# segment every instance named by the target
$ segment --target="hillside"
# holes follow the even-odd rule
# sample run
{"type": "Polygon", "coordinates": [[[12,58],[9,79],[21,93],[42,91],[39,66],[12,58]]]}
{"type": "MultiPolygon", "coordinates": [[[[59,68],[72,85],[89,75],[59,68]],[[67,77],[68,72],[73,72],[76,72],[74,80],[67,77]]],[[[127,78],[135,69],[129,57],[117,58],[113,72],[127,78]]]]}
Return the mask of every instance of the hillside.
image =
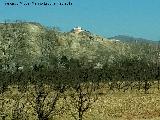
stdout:
{"type": "Polygon", "coordinates": [[[158,42],[159,41],[155,41],[142,38],[137,38],[129,36],[123,35],[119,35],[117,36],[116,36],[108,38],[109,39],[114,39],[119,40],[124,42],[133,43],[135,42],[140,43],[150,43],[157,44],[158,42]]]}
{"type": "Polygon", "coordinates": [[[156,61],[153,56],[156,54],[152,54],[158,48],[148,45],[131,45],[126,42],[121,42],[122,38],[118,41],[113,40],[118,38],[117,37],[113,39],[109,39],[101,37],[101,36],[90,33],[91,32],[84,31],[78,34],[71,32],[61,32],[53,28],[48,28],[40,24],[36,23],[23,22],[21,23],[0,23],[0,52],[1,68],[3,69],[12,70],[16,68],[16,66],[23,66],[27,67],[31,66],[35,64],[40,64],[42,63],[47,65],[56,64],[61,67],[60,62],[61,58],[64,57],[68,60],[73,59],[79,60],[81,64],[86,65],[92,65],[96,66],[98,64],[104,65],[106,62],[110,65],[114,61],[123,57],[133,58],[139,56],[145,56],[146,53],[148,56],[153,58],[152,61],[156,61]],[[148,54],[148,49],[150,50],[148,54]],[[53,63],[53,59],[55,60],[53,63]]]}

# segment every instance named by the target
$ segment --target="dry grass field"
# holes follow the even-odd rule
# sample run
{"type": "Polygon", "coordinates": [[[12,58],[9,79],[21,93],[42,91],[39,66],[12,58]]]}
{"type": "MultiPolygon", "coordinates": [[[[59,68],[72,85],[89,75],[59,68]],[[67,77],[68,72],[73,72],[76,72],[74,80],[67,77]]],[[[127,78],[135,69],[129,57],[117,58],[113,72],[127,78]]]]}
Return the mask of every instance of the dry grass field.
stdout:
{"type": "MultiPolygon", "coordinates": [[[[83,117],[84,120],[160,120],[160,90],[159,92],[155,85],[150,90],[149,88],[148,94],[145,94],[143,90],[139,90],[141,91],[135,89],[131,90],[130,89],[125,92],[116,90],[115,91],[109,90],[107,85],[102,85],[99,90],[97,90],[99,93],[98,97],[96,101],[90,101],[92,102],[91,106],[85,113],[83,117]]],[[[18,115],[16,116],[21,116],[21,118],[28,120],[37,120],[37,116],[33,108],[35,99],[33,97],[35,93],[34,89],[30,85],[30,88],[25,91],[18,91],[17,87],[15,86],[10,86],[7,91],[0,96],[1,99],[0,106],[2,106],[0,109],[0,116],[1,114],[0,120],[4,120],[2,116],[6,115],[7,116],[5,120],[12,120],[13,116],[18,115]],[[32,105],[30,104],[33,103],[32,105]]],[[[65,99],[63,97],[59,99],[59,100],[56,105],[57,112],[56,114],[52,113],[49,120],[75,120],[75,118],[71,115],[74,113],[78,115],[72,105],[72,103],[71,99],[69,95],[72,91],[66,91],[64,96],[66,96],[65,99]]],[[[45,101],[44,109],[47,110],[47,102],[51,100],[51,96],[55,93],[46,87],[45,91],[49,93],[45,101]]]]}

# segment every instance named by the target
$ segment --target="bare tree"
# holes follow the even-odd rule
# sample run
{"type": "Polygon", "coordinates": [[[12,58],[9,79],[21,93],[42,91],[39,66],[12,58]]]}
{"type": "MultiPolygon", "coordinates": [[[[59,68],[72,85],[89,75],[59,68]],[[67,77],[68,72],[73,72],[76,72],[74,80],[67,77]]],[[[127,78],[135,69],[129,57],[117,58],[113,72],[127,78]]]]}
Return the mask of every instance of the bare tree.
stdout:
{"type": "Polygon", "coordinates": [[[25,103],[24,103],[20,100],[24,97],[23,96],[22,92],[20,96],[15,96],[14,100],[15,102],[15,103],[12,110],[12,120],[26,120],[27,115],[24,115],[27,113],[24,111],[25,103]]]}
{"type": "Polygon", "coordinates": [[[1,88],[0,89],[0,93],[1,97],[0,100],[1,104],[0,111],[1,114],[0,115],[1,119],[4,120],[6,119],[7,115],[4,110],[5,109],[4,104],[5,106],[5,100],[4,93],[6,90],[6,86],[7,88],[6,84],[8,83],[4,83],[0,86],[1,88]]]}
{"type": "Polygon", "coordinates": [[[28,100],[34,109],[35,112],[38,117],[39,120],[48,120],[51,116],[51,115],[53,116],[57,114],[58,114],[59,111],[56,109],[56,105],[59,100],[62,96],[63,93],[65,89],[65,86],[61,85],[57,85],[59,86],[53,84],[49,85],[45,85],[42,81],[41,83],[36,83],[38,84],[34,85],[34,91],[36,92],[32,93],[33,99],[28,98],[28,100]]]}
{"type": "Polygon", "coordinates": [[[76,119],[74,120],[83,120],[84,116],[84,115],[92,106],[92,105],[98,98],[96,94],[94,94],[94,83],[79,83],[75,85],[73,91],[74,92],[70,95],[71,99],[71,103],[70,103],[73,107],[75,110],[76,111],[70,110],[71,111],[71,115],[76,119]]]}

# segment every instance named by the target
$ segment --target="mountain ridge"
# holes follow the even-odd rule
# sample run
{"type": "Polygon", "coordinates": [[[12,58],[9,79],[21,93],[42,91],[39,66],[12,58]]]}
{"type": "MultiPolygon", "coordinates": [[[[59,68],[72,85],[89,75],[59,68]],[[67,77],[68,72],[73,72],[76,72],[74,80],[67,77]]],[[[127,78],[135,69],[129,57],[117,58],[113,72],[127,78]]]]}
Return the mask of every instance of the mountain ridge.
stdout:
{"type": "Polygon", "coordinates": [[[151,43],[157,43],[160,41],[155,41],[147,39],[136,37],[124,35],[118,35],[116,36],[107,38],[110,39],[115,39],[120,40],[124,42],[132,42],[130,43],[135,42],[144,43],[142,42],[151,43]]]}

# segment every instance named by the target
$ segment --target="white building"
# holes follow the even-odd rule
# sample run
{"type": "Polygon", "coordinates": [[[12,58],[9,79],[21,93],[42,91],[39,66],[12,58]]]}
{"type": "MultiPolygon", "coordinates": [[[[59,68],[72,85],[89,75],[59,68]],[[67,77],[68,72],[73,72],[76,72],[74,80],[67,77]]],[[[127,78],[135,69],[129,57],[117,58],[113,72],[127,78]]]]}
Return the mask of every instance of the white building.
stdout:
{"type": "Polygon", "coordinates": [[[83,31],[84,31],[81,27],[77,26],[78,27],[73,28],[73,30],[75,33],[79,33],[83,31]]]}
{"type": "Polygon", "coordinates": [[[116,39],[112,39],[109,41],[119,42],[121,40],[116,39]]]}

